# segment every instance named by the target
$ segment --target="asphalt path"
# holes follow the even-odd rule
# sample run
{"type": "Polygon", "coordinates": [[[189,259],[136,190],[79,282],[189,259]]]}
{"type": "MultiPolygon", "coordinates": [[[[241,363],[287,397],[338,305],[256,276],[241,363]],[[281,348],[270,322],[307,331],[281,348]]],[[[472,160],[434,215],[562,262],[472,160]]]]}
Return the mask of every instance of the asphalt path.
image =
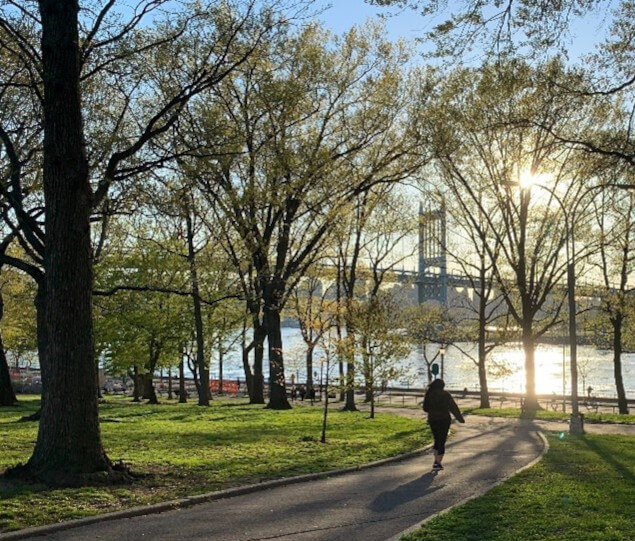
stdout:
{"type": "Polygon", "coordinates": [[[445,470],[434,474],[431,470],[432,457],[429,451],[417,456],[371,468],[317,480],[265,489],[246,494],[161,513],[114,520],[108,520],[26,539],[69,540],[197,540],[230,541],[278,540],[309,541],[383,541],[394,538],[432,516],[470,498],[478,496],[538,459],[545,450],[545,440],[539,434],[540,427],[532,421],[468,416],[466,424],[453,424],[454,434],[446,448],[445,470]]]}

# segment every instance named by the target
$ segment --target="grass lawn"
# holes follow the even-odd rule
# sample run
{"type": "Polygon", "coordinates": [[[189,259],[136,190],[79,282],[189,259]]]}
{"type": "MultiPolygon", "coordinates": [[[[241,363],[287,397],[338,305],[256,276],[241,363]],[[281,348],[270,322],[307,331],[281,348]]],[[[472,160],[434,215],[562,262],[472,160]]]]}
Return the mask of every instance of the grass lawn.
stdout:
{"type": "Polygon", "coordinates": [[[488,493],[434,519],[419,530],[401,539],[409,541],[433,540],[438,541],[523,541],[527,540],[592,541],[632,541],[635,537],[635,437],[610,435],[561,436],[553,433],[548,435],[550,450],[538,464],[493,489],[488,493]]]}
{"type": "MultiPolygon", "coordinates": [[[[326,444],[319,443],[323,410],[319,407],[302,406],[286,411],[272,411],[237,400],[215,400],[209,408],[167,401],[158,406],[135,404],[129,400],[110,400],[100,407],[103,442],[109,457],[114,461],[122,460],[142,476],[133,484],[108,487],[90,487],[52,490],[40,485],[16,486],[0,480],[0,532],[56,522],[149,503],[154,503],[266,480],[362,464],[422,447],[432,439],[424,421],[382,414],[370,420],[367,413],[355,413],[330,410],[326,444]]],[[[0,471],[30,457],[37,434],[37,423],[16,423],[19,418],[36,410],[40,402],[21,396],[20,406],[0,409],[0,471]]]]}

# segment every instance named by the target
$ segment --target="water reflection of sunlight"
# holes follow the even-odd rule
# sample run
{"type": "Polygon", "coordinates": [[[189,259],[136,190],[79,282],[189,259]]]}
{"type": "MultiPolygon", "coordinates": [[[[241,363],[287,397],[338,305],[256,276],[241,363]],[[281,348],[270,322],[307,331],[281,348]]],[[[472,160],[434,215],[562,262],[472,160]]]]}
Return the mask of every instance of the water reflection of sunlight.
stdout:
{"type": "MultiPolygon", "coordinates": [[[[563,352],[561,347],[547,346],[538,346],[535,352],[536,390],[537,394],[563,394],[563,372],[568,385],[569,378],[569,363],[568,354],[565,355],[565,362],[563,367],[563,352]]],[[[523,349],[519,348],[514,350],[509,350],[492,355],[493,365],[489,379],[492,388],[497,388],[505,392],[525,392],[525,359],[523,349]]],[[[567,387],[565,393],[571,392],[567,387]]]]}
{"type": "MultiPolygon", "coordinates": [[[[570,378],[567,372],[569,369],[569,361],[568,356],[565,352],[563,365],[563,351],[561,347],[548,346],[537,348],[535,356],[536,368],[536,392],[539,394],[563,394],[563,374],[566,382],[567,384],[570,378]]],[[[566,388],[565,393],[570,392],[570,389],[566,388]]]]}

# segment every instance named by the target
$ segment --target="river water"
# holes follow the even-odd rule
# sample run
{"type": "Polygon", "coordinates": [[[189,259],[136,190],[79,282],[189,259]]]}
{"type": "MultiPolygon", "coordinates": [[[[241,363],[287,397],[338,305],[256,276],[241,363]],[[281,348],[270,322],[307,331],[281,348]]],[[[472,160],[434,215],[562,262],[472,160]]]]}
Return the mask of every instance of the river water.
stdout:
{"type": "MultiPolygon", "coordinates": [[[[613,371],[612,351],[602,350],[587,346],[578,346],[578,365],[579,395],[586,395],[589,385],[594,396],[616,397],[615,382],[613,371]]],[[[562,394],[564,381],[564,394],[570,394],[570,368],[568,347],[557,345],[539,345],[536,350],[536,390],[538,394],[562,394]]],[[[524,355],[520,344],[496,348],[490,355],[493,364],[506,369],[488,375],[489,389],[494,392],[525,393],[524,355]]],[[[477,367],[473,361],[456,347],[450,346],[444,356],[444,378],[449,389],[479,390],[477,367]]],[[[287,383],[291,381],[293,374],[299,383],[306,380],[305,357],[306,348],[299,330],[294,328],[282,328],[287,383]]],[[[402,374],[396,379],[388,382],[390,386],[409,387],[423,387],[426,383],[426,372],[421,352],[414,350],[409,357],[397,363],[402,374]]],[[[622,371],[627,396],[632,398],[635,393],[635,354],[627,353],[622,356],[622,371]]],[[[226,355],[223,368],[224,379],[245,379],[239,350],[226,355]]],[[[323,367],[320,363],[321,352],[317,349],[314,355],[315,378],[318,382],[323,367]]],[[[461,348],[476,357],[476,344],[461,344],[461,348]]],[[[218,378],[218,360],[212,359],[211,378],[218,378]]],[[[430,344],[427,350],[428,358],[433,357],[439,349],[430,344]]]]}

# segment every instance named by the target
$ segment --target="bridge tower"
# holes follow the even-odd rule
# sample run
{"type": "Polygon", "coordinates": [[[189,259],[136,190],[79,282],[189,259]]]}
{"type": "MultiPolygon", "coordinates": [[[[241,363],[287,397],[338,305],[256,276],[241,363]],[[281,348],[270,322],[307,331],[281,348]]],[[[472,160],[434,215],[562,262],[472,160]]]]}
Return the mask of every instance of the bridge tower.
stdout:
{"type": "Polygon", "coordinates": [[[437,209],[424,210],[423,203],[420,203],[419,212],[419,258],[417,283],[419,304],[429,300],[434,300],[446,306],[447,302],[448,276],[447,271],[446,236],[446,212],[444,203],[437,209]]]}

